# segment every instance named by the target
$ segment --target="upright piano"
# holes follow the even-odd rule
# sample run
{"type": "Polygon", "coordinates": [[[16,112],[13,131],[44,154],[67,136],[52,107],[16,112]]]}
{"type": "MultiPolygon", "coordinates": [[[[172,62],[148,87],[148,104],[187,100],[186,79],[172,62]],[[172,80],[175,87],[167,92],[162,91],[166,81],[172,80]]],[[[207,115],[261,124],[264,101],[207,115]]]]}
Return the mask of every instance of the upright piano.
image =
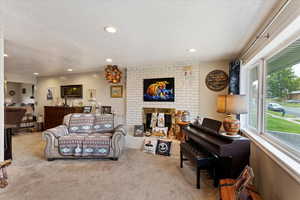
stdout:
{"type": "Polygon", "coordinates": [[[196,148],[200,151],[205,151],[205,152],[213,155],[216,159],[216,165],[215,172],[218,179],[229,178],[237,178],[247,164],[249,164],[250,146],[250,140],[244,137],[230,137],[222,135],[217,132],[211,131],[200,126],[190,124],[182,128],[182,130],[185,135],[185,142],[192,144],[196,148]]]}

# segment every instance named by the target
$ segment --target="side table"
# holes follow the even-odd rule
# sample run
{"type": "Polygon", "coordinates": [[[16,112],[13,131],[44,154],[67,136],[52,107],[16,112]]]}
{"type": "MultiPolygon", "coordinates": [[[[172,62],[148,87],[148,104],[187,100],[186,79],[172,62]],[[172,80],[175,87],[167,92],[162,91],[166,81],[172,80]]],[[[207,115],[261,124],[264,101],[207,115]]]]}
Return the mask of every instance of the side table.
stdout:
{"type": "Polygon", "coordinates": [[[179,141],[184,141],[185,139],[185,135],[182,130],[183,127],[188,125],[190,122],[186,122],[180,121],[176,123],[180,128],[179,132],[177,133],[176,134],[176,139],[181,140],[179,141]]]}

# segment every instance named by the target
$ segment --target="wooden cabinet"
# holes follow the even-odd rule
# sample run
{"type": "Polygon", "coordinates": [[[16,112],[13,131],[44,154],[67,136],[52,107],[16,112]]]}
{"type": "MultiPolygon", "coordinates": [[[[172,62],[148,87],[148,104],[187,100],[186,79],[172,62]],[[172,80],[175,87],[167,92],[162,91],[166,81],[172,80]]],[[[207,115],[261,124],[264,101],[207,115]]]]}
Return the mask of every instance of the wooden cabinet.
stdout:
{"type": "Polygon", "coordinates": [[[47,129],[55,127],[62,124],[64,116],[71,113],[82,113],[83,111],[83,107],[68,107],[50,106],[45,106],[44,109],[44,123],[45,129],[47,129]]]}

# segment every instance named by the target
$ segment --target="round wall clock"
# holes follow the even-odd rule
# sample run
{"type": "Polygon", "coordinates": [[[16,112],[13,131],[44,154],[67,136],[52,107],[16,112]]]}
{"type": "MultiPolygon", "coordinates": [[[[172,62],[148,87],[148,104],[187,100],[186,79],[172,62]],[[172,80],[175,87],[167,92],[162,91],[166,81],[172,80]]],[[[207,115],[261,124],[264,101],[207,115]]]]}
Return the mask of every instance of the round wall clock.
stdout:
{"type": "Polygon", "coordinates": [[[213,70],[215,71],[211,71],[206,77],[206,85],[210,90],[215,91],[220,91],[226,88],[228,84],[228,76],[225,71],[219,70],[213,70]]]}
{"type": "Polygon", "coordinates": [[[14,90],[10,90],[9,93],[10,96],[14,96],[15,95],[15,91],[14,90]]]}

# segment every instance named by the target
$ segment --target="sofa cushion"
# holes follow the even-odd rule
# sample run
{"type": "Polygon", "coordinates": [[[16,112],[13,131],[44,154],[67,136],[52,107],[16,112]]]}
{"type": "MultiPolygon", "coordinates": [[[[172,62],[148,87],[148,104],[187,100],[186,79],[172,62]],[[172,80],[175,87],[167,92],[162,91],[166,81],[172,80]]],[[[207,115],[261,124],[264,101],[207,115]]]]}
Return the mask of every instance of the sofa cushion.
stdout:
{"type": "Polygon", "coordinates": [[[95,116],[92,114],[87,114],[81,113],[83,114],[77,114],[77,113],[71,115],[69,121],[69,132],[72,133],[91,133],[93,130],[94,123],[95,121],[95,116]]]}
{"type": "Polygon", "coordinates": [[[112,114],[95,114],[95,119],[94,128],[93,132],[112,132],[114,129],[114,119],[112,114]]]}
{"type": "Polygon", "coordinates": [[[100,132],[102,133],[96,132],[94,132],[88,135],[93,136],[105,136],[112,137],[113,135],[113,133],[111,132],[100,132]]]}
{"type": "Polygon", "coordinates": [[[109,134],[90,134],[92,135],[85,136],[85,138],[83,142],[83,149],[82,156],[106,156],[110,153],[110,149],[111,137],[109,134]]]}
{"type": "Polygon", "coordinates": [[[59,137],[58,141],[59,147],[59,153],[64,156],[81,156],[82,154],[82,145],[85,138],[85,135],[71,134],[70,135],[64,136],[59,137]]]}

